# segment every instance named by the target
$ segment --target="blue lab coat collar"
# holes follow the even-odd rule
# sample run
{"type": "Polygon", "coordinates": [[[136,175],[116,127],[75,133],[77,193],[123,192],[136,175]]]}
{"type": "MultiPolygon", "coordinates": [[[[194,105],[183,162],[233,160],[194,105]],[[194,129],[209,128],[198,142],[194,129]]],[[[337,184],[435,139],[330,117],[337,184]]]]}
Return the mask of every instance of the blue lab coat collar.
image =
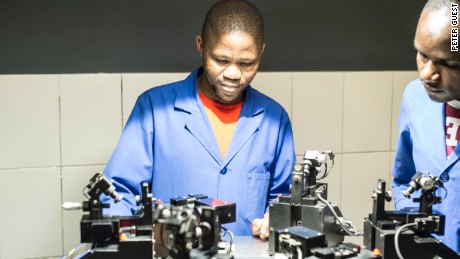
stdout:
{"type": "Polygon", "coordinates": [[[184,120],[185,124],[184,127],[203,145],[218,164],[224,169],[232,159],[250,138],[254,134],[256,133],[263,117],[261,115],[264,111],[264,106],[258,99],[254,98],[254,91],[250,85],[245,89],[245,98],[237,125],[234,132],[226,157],[223,159],[216,141],[214,132],[211,126],[203,105],[198,96],[198,87],[197,78],[203,71],[202,66],[194,71],[185,79],[186,83],[186,87],[181,87],[178,91],[175,103],[175,109],[186,113],[184,120]],[[206,125],[203,125],[202,121],[207,121],[206,125]],[[199,118],[203,116],[207,119],[199,118]]]}

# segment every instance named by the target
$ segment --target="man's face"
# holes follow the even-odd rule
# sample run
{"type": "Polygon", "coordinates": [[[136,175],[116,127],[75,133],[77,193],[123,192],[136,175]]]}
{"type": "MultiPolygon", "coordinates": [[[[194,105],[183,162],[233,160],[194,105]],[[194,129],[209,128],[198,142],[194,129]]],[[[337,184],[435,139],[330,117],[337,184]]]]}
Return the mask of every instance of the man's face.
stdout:
{"type": "Polygon", "coordinates": [[[257,44],[253,36],[244,33],[236,32],[232,32],[219,37],[209,36],[205,43],[200,35],[196,37],[198,52],[203,56],[203,76],[199,80],[199,87],[203,94],[214,101],[225,104],[232,104],[240,102],[244,99],[244,90],[250,83],[258,71],[264,47],[262,43],[257,44]]]}
{"type": "Polygon", "coordinates": [[[451,25],[450,16],[443,10],[439,11],[425,10],[420,17],[416,32],[414,43],[417,53],[416,60],[420,78],[430,99],[436,102],[448,102],[455,99],[460,99],[460,52],[451,51],[451,25]]]}

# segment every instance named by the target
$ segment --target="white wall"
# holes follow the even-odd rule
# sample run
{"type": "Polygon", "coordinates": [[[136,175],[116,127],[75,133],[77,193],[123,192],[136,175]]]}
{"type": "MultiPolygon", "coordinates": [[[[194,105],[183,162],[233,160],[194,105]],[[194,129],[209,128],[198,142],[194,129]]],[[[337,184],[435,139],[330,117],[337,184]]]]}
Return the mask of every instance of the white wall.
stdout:
{"type": "MultiPolygon", "coordinates": [[[[81,191],[93,174],[103,169],[113,150],[138,95],[149,87],[183,79],[188,73],[177,73],[163,74],[154,73],[150,74],[83,74],[61,75],[0,75],[0,233],[0,259],[19,258],[54,257],[63,255],[79,242],[79,222],[82,212],[62,211],[61,204],[65,201],[84,201],[81,191]]],[[[371,195],[379,178],[389,181],[391,167],[393,162],[399,106],[403,90],[407,83],[419,75],[414,71],[388,71],[384,72],[260,72],[253,81],[253,86],[280,102],[288,112],[292,120],[297,157],[301,160],[304,150],[333,150],[337,153],[335,166],[326,181],[330,184],[329,200],[339,205],[345,217],[351,219],[357,226],[362,228],[362,219],[371,212],[371,195]]]]}

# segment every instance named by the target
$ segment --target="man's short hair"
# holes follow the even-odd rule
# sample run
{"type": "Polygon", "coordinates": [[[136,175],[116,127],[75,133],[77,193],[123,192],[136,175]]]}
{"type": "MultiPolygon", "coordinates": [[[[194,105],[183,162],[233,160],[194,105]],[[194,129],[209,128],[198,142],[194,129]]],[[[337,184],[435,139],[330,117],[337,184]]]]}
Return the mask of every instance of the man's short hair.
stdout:
{"type": "Polygon", "coordinates": [[[439,11],[444,10],[450,14],[451,6],[452,3],[456,4],[460,4],[460,0],[428,0],[423,9],[423,11],[429,10],[432,11],[439,11]]]}
{"type": "Polygon", "coordinates": [[[203,41],[205,44],[209,37],[219,37],[230,32],[240,32],[252,35],[257,42],[263,43],[264,39],[264,24],[263,19],[257,7],[253,4],[244,0],[221,0],[211,7],[205,18],[202,29],[202,35],[203,41]]]}

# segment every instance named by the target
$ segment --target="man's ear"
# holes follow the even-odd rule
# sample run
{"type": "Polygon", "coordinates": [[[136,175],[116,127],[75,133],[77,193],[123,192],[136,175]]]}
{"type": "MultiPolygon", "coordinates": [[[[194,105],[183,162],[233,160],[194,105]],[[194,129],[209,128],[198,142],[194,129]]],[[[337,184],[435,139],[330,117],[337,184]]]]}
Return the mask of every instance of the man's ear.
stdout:
{"type": "Polygon", "coordinates": [[[197,50],[200,56],[204,55],[203,54],[203,40],[201,35],[197,35],[196,38],[196,42],[197,50]]]}
{"type": "Polygon", "coordinates": [[[262,45],[261,51],[261,55],[262,55],[265,49],[266,44],[264,42],[262,45]]]}

